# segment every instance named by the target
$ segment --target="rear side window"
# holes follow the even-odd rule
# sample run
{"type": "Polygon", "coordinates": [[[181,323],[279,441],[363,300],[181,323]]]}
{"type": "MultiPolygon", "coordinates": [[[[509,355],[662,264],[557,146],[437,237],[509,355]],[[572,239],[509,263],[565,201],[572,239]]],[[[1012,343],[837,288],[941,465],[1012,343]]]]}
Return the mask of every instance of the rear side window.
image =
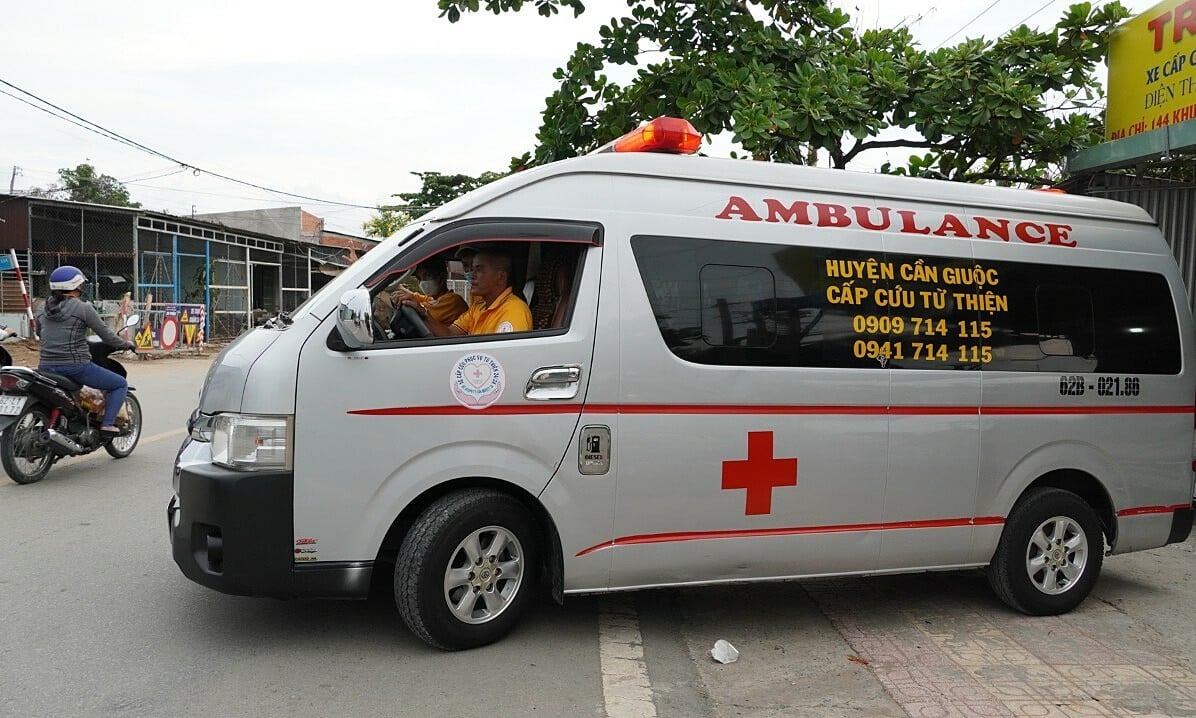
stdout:
{"type": "Polygon", "coordinates": [[[993,359],[983,368],[993,370],[1171,374],[1180,372],[1181,362],[1178,328],[1171,292],[1164,277],[1154,273],[1113,269],[1057,266],[1002,262],[992,264],[1001,277],[1000,292],[1009,297],[1009,310],[994,318],[993,359]]]}
{"type": "Polygon", "coordinates": [[[1171,293],[1163,276],[1146,272],[1005,262],[978,265],[962,259],[685,238],[633,236],[632,247],[662,339],[676,356],[695,363],[720,365],[914,369],[932,369],[1173,374],[1180,370],[1179,334],[1171,293]]]}

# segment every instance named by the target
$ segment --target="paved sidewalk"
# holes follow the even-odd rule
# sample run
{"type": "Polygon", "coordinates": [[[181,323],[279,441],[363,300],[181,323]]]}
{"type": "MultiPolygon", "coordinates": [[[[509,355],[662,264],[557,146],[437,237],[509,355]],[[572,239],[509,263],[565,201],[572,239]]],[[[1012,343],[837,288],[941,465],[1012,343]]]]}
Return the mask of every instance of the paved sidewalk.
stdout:
{"type": "Polygon", "coordinates": [[[1196,602],[1193,590],[1176,591],[1175,578],[1181,576],[1191,589],[1192,543],[1155,550],[1148,561],[1165,565],[1147,575],[1139,564],[1146,554],[1109,558],[1095,593],[1071,614],[1055,617],[1028,617],[1010,611],[992,595],[981,572],[947,573],[929,581],[927,575],[828,580],[804,583],[805,588],[834,626],[902,708],[914,718],[1016,716],[1196,716],[1196,676],[1191,669],[1191,652],[1178,652],[1170,645],[1177,637],[1189,645],[1194,631],[1185,624],[1183,637],[1175,636],[1174,615],[1191,615],[1196,602]],[[1185,603],[1166,619],[1149,605],[1168,595],[1185,603]]]}

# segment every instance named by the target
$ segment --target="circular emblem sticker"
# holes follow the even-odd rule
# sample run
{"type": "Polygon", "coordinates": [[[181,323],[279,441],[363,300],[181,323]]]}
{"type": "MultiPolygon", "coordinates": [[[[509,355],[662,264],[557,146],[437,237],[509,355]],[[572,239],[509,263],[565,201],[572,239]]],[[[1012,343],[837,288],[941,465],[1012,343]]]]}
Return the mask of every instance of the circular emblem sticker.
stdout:
{"type": "Polygon", "coordinates": [[[510,333],[514,331],[513,324],[508,321],[504,321],[499,325],[497,329],[497,333],[510,333]]]}
{"type": "Polygon", "coordinates": [[[505,388],[505,375],[501,364],[492,356],[482,353],[472,353],[461,358],[452,369],[450,376],[450,385],[454,398],[465,407],[472,409],[482,409],[488,407],[500,398],[505,388]]]}

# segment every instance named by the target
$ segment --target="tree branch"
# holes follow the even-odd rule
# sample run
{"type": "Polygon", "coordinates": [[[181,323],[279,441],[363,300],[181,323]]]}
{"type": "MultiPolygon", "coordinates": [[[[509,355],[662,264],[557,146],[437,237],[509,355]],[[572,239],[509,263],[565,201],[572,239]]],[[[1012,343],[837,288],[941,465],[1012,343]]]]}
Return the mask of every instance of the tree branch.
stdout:
{"type": "Polygon", "coordinates": [[[867,141],[857,140],[856,145],[849,151],[843,155],[843,161],[846,163],[851,161],[859,154],[866,150],[888,148],[904,147],[913,148],[940,148],[944,146],[942,142],[933,142],[925,140],[899,140],[867,141]]]}

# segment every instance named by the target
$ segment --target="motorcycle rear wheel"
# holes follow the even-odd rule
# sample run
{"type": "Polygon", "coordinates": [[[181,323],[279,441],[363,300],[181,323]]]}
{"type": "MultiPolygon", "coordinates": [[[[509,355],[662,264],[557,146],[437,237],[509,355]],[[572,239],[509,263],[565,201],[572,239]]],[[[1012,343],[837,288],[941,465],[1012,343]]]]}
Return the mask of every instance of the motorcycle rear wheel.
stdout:
{"type": "Polygon", "coordinates": [[[119,459],[127,457],[132,453],[140,438],[142,427],[142,417],[140,403],[131,391],[126,395],[125,406],[128,416],[127,428],[130,433],[109,440],[104,444],[104,448],[111,457],[119,459]]]}
{"type": "Polygon", "coordinates": [[[55,455],[42,439],[49,427],[49,419],[44,409],[39,405],[33,405],[22,414],[16,422],[0,433],[0,463],[9,477],[18,484],[35,483],[45,477],[55,460],[55,455]],[[36,445],[40,443],[40,450],[36,445]]]}

